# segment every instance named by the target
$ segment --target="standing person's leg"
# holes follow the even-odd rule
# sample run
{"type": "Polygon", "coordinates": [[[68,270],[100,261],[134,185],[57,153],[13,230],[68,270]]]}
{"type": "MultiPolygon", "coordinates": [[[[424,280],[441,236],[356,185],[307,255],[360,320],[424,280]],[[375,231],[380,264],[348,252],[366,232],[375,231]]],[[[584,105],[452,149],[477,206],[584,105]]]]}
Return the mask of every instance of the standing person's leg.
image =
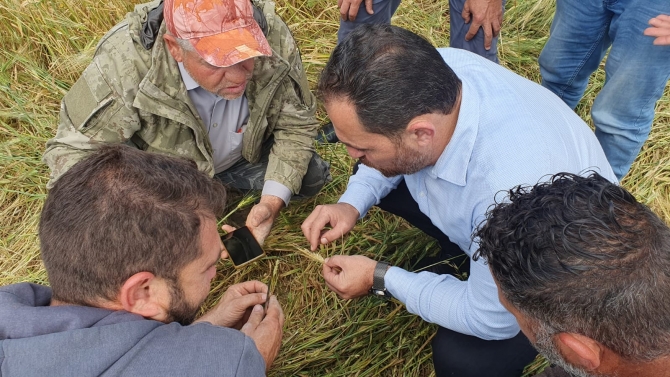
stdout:
{"type": "MultiPolygon", "coordinates": [[[[368,14],[363,0],[358,11],[355,21],[347,21],[340,19],[340,26],[338,32],[338,44],[352,31],[358,26],[364,24],[390,24],[393,15],[400,4],[401,0],[373,0],[373,14],[368,14]]],[[[320,143],[335,143],[339,141],[335,132],[332,122],[327,122],[320,130],[316,140],[320,143]]]]}
{"type": "Polygon", "coordinates": [[[373,0],[373,14],[368,14],[365,7],[364,2],[362,2],[354,21],[345,21],[340,19],[340,26],[338,32],[338,44],[353,30],[359,25],[364,24],[390,24],[392,17],[399,5],[401,0],[373,0]]]}
{"type": "Polygon", "coordinates": [[[627,173],[647,138],[654,118],[656,102],[660,99],[670,75],[670,46],[653,46],[653,38],[643,35],[643,31],[648,27],[648,21],[659,14],[670,14],[670,0],[650,0],[643,2],[628,0],[614,2],[610,9],[615,15],[612,20],[609,33],[612,44],[605,66],[606,80],[592,107],[592,118],[596,129],[595,133],[616,176],[621,180],[627,173]]]}
{"type": "MultiPolygon", "coordinates": [[[[491,48],[487,51],[484,46],[484,31],[480,28],[474,38],[469,41],[464,40],[470,28],[471,22],[466,24],[462,16],[463,7],[466,0],[449,0],[450,28],[450,47],[462,49],[475,53],[492,61],[498,64],[497,47],[498,37],[494,37],[491,43],[491,48]]],[[[506,0],[502,1],[502,10],[504,10],[506,0]]]]}
{"type": "Polygon", "coordinates": [[[574,109],[580,100],[588,83],[589,76],[597,69],[610,44],[609,34],[609,27],[613,14],[605,8],[603,0],[557,0],[555,14],[551,27],[549,38],[540,55],[539,62],[542,79],[542,85],[553,92],[569,106],[574,109]]]}
{"type": "Polygon", "coordinates": [[[523,333],[519,332],[514,338],[503,340],[485,340],[472,336],[462,334],[439,326],[437,333],[432,341],[433,361],[437,377],[449,376],[466,377],[520,377],[525,366],[533,361],[538,353],[523,333]]]}

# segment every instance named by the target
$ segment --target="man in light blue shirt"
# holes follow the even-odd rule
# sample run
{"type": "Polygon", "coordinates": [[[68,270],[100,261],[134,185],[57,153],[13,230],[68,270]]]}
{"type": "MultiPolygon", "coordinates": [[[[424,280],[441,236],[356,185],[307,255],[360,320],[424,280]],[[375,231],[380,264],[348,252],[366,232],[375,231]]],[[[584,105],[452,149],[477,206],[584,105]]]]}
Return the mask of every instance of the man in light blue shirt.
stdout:
{"type": "MultiPolygon", "coordinates": [[[[350,179],[348,188],[337,204],[318,206],[301,226],[313,249],[342,236],[374,205],[394,197],[394,212],[412,221],[422,215],[443,247],[462,249],[470,258],[478,248],[471,240],[472,232],[485,217],[485,212],[495,201],[496,194],[520,184],[533,184],[559,172],[578,173],[591,168],[616,183],[615,177],[594,134],[582,120],[556,96],[539,85],[472,53],[450,48],[437,50],[421,37],[403,29],[387,25],[365,25],[354,31],[347,40],[336,48],[321,77],[318,90],[339,138],[347,147],[349,154],[361,162],[360,168],[350,179]],[[333,228],[322,232],[327,223],[333,228]],[[405,186],[406,194],[398,194],[405,186]]],[[[358,297],[370,292],[392,295],[404,303],[409,311],[441,326],[433,342],[434,363],[437,375],[476,376],[518,376],[535,354],[513,316],[499,302],[495,283],[484,260],[471,261],[468,281],[462,281],[450,275],[439,275],[429,272],[413,273],[359,256],[333,256],[326,261],[323,272],[327,285],[345,299],[358,297]]]]}

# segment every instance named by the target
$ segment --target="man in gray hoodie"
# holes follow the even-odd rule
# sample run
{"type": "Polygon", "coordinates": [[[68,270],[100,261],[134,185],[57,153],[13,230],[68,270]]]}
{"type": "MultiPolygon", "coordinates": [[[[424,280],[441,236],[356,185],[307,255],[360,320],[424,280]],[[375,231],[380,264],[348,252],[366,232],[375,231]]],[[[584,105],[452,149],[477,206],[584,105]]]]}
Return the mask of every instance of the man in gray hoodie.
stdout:
{"type": "Polygon", "coordinates": [[[276,297],[272,296],[266,309],[261,305],[267,299],[267,286],[257,280],[231,285],[215,307],[194,321],[201,305],[207,296],[219,259],[228,257],[218,234],[216,219],[222,213],[226,194],[223,186],[197,170],[194,162],[145,152],[119,145],[103,148],[65,173],[50,192],[43,209],[39,227],[41,251],[51,288],[31,283],[21,283],[0,288],[0,375],[5,376],[111,376],[122,375],[145,376],[187,375],[192,376],[262,376],[271,365],[281,345],[283,314],[276,297]]]}

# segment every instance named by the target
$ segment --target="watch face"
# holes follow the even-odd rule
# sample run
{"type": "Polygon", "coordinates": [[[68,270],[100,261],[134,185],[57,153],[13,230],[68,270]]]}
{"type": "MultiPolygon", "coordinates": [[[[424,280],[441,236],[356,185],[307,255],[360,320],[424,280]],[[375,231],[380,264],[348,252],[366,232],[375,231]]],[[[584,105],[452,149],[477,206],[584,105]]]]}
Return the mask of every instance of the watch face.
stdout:
{"type": "Polygon", "coordinates": [[[383,300],[388,300],[392,298],[392,296],[387,290],[375,289],[371,289],[369,293],[374,296],[379,298],[383,300]]]}

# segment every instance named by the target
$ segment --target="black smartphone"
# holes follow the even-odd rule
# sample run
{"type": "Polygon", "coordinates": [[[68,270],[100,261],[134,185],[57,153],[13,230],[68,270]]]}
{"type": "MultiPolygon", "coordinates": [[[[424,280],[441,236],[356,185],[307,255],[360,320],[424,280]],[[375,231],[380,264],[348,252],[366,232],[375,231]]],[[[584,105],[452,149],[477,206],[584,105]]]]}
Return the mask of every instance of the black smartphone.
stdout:
{"type": "Polygon", "coordinates": [[[249,229],[245,226],[220,237],[227,251],[234,266],[238,268],[247,264],[264,256],[265,254],[261,246],[257,241],[249,229]]]}

